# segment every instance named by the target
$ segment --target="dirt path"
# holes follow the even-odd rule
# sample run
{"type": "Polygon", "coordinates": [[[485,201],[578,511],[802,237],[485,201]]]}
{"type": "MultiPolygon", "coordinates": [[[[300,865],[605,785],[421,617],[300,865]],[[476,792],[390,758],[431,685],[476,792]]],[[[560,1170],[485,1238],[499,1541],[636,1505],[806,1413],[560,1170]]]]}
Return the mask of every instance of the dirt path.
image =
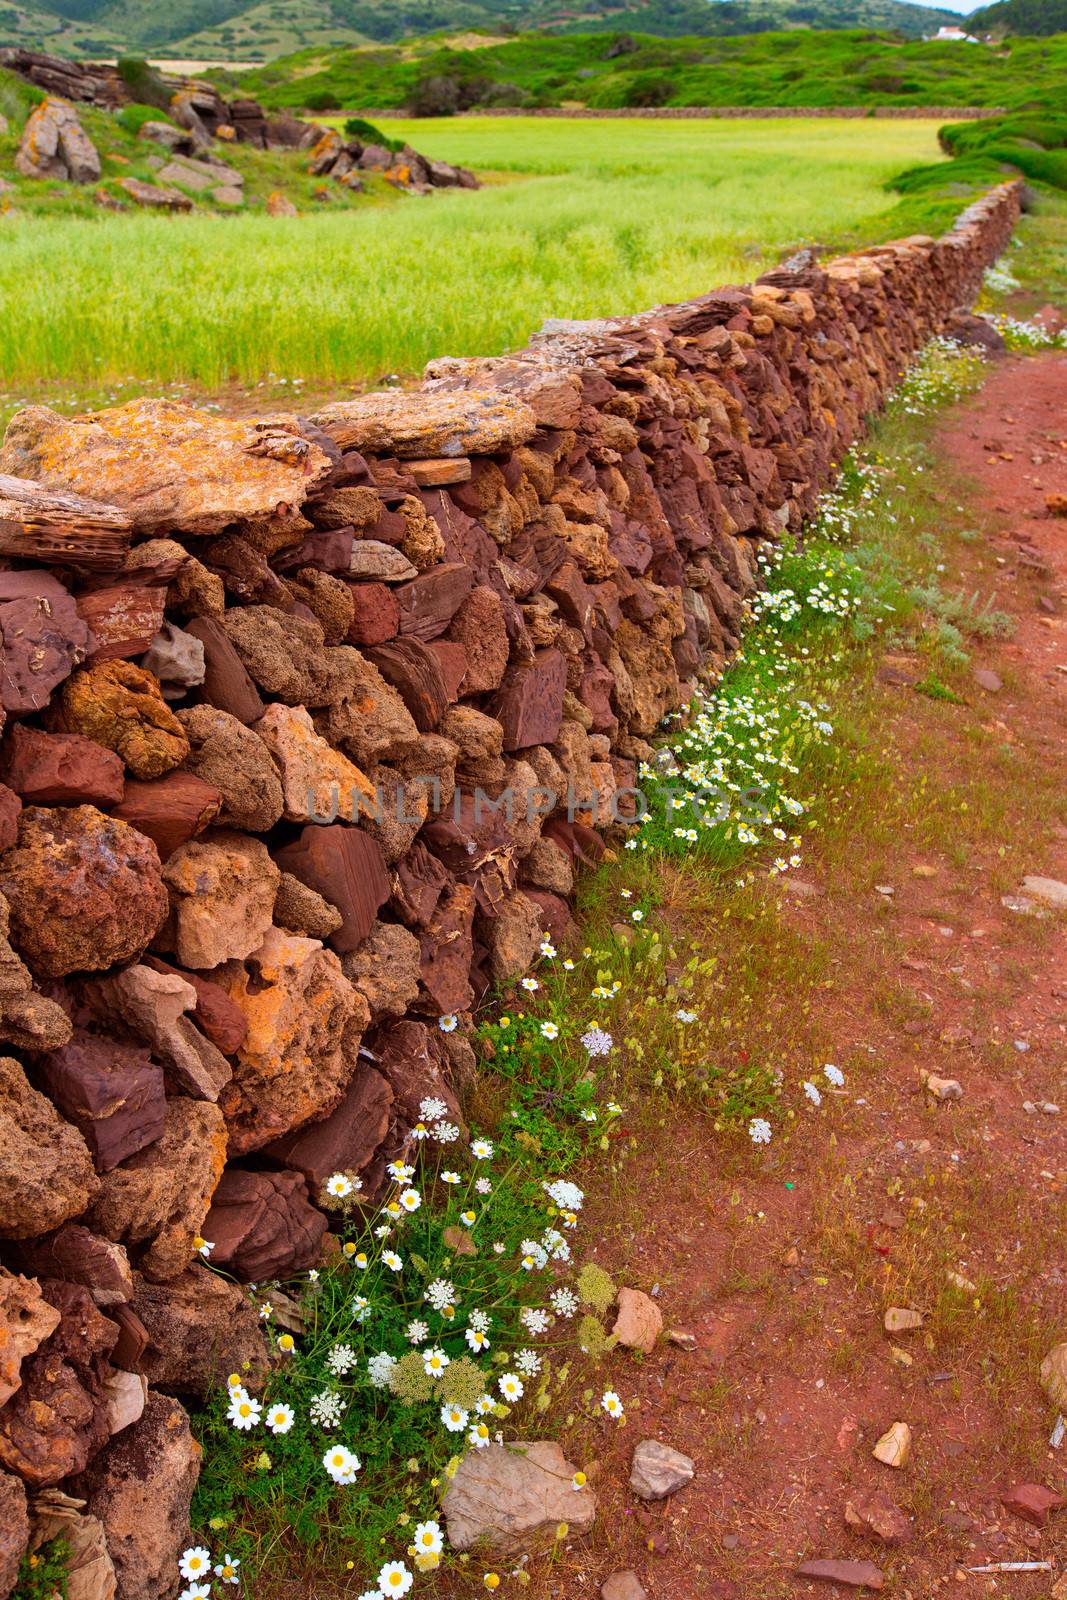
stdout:
{"type": "Polygon", "coordinates": [[[629,1407],[625,1431],[601,1424],[586,1439],[603,1510],[592,1546],[563,1552],[540,1594],[594,1596],[607,1573],[632,1566],[654,1600],[772,1600],[849,1591],[795,1577],[797,1562],[818,1557],[876,1561],[889,1593],[910,1600],[946,1595],[1047,1596],[1067,1564],[1067,1511],[1039,1531],[1005,1511],[999,1496],[1015,1482],[1040,1482],[1067,1494],[1067,1450],[1047,1447],[1054,1416],[1035,1380],[1040,1357],[1067,1329],[1067,918],[1021,914],[1004,906],[1023,870],[1067,881],[1067,520],[1046,515],[1045,494],[1067,494],[1067,357],[1009,358],[939,430],[933,507],[960,492],[951,472],[964,475],[978,539],[953,544],[944,581],[1011,613],[1017,625],[1010,642],[981,645],[954,704],[918,695],[896,656],[867,689],[865,764],[805,853],[803,881],[753,913],[741,940],[724,920],[722,906],[681,883],[668,919],[680,948],[721,952],[721,1005],[739,1008],[739,1049],[746,1048],[745,1017],[777,1029],[799,1077],[819,1080],[830,1124],[800,1127],[763,1153],[721,1151],[696,1121],[649,1104],[634,1111],[629,1128],[638,1145],[591,1218],[589,1236],[609,1239],[599,1255],[628,1283],[657,1292],[669,1327],[691,1334],[694,1347],[662,1346],[642,1363],[608,1369],[629,1407]],[[696,1458],[697,1480],[668,1501],[646,1508],[625,1487],[634,1443],[652,1435],[696,1458]],[[891,1548],[845,1527],[845,1503],[872,1491],[890,1496],[909,1523],[905,1541],[891,1548]],[[898,1473],[871,1459],[874,1442],[896,1420],[908,1422],[914,1439],[911,1463],[898,1473]],[[1053,1560],[1053,1575],[973,1576],[964,1568],[1013,1560],[1053,1560]],[[919,1080],[922,1069],[961,1082],[963,1099],[935,1104],[919,1080]],[[919,1308],[921,1330],[888,1336],[882,1318],[888,1306],[919,1308]],[[843,1068],[846,1087],[836,1095],[821,1073],[826,1062],[843,1068]]]}

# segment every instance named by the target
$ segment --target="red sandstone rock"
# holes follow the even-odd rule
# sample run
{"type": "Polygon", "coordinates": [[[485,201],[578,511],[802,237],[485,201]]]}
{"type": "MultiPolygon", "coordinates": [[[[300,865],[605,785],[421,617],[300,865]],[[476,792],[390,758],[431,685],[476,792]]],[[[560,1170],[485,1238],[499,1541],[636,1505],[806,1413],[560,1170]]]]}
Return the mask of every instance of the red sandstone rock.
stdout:
{"type": "Polygon", "coordinates": [[[92,636],[92,645],[87,658],[92,662],[143,655],[163,625],[166,587],[158,583],[133,578],[106,582],[82,592],[76,602],[78,614],[87,625],[92,636]]]}
{"type": "Polygon", "coordinates": [[[52,691],[84,660],[90,643],[90,632],[77,612],[73,599],[52,574],[42,571],[0,572],[0,703],[7,712],[38,711],[47,705],[52,691]]]}
{"type": "Polygon", "coordinates": [[[214,1244],[213,1261],[240,1280],[256,1282],[289,1275],[312,1266],[317,1260],[327,1224],[325,1216],[309,1204],[304,1178],[297,1172],[252,1172],[230,1167],[218,1187],[205,1226],[214,1244]]]}
{"type": "Polygon", "coordinates": [[[68,1044],[39,1058],[38,1067],[42,1085],[63,1115],[80,1130],[88,1143],[98,1172],[108,1171],[163,1135],[165,1121],[164,1072],[152,1063],[146,1049],[77,1030],[68,1044]]]}
{"type": "Polygon", "coordinates": [[[79,1284],[88,1289],[96,1305],[109,1310],[133,1299],[134,1289],[133,1277],[126,1252],[121,1245],[101,1238],[79,1223],[66,1223],[54,1231],[30,1240],[23,1240],[17,1247],[17,1258],[23,1269],[39,1278],[49,1278],[79,1284]]]}
{"type": "Polygon", "coordinates": [[[1001,1496],[1002,1503],[1014,1515],[1038,1528],[1042,1528],[1047,1524],[1050,1514],[1062,1510],[1067,1502],[1064,1497],[1040,1484],[1024,1483],[1015,1486],[1001,1496]]]}
{"type": "Polygon", "coordinates": [[[347,636],[352,644],[364,646],[381,644],[395,637],[399,630],[400,608],[394,592],[384,584],[375,582],[363,582],[350,584],[353,601],[353,619],[347,636]]]}
{"type": "Polygon", "coordinates": [[[203,831],[219,814],[222,804],[222,794],[214,786],[191,772],[176,770],[150,782],[128,779],[120,803],[112,806],[112,814],[152,840],[156,845],[161,861],[166,862],[178,848],[203,831]]]}
{"type": "Polygon", "coordinates": [[[102,807],[113,806],[122,799],[124,787],[123,764],[117,755],[94,741],[77,734],[50,734],[23,724],[17,724],[8,731],[0,764],[5,780],[26,805],[78,804],[85,801],[102,807]]]}
{"type": "Polygon", "coordinates": [[[0,853],[6,850],[16,843],[18,835],[18,820],[22,807],[21,799],[11,788],[4,784],[0,784],[0,853]]]}
{"type": "Polygon", "coordinates": [[[386,681],[396,689],[420,732],[429,732],[437,727],[448,704],[448,695],[437,658],[429,647],[419,639],[413,637],[400,639],[367,650],[367,655],[386,681]]]}
{"type": "Polygon", "coordinates": [[[562,720],[563,697],[566,686],[566,669],[563,657],[557,650],[547,650],[540,653],[531,664],[510,669],[493,703],[493,716],[501,723],[504,732],[503,749],[511,751],[554,742],[562,720]]]}
{"type": "Polygon", "coordinates": [[[252,723],[263,714],[264,704],[249,674],[220,621],[212,616],[198,616],[188,623],[186,631],[204,646],[205,673],[201,689],[202,697],[208,704],[228,713],[244,724],[252,723]]]}
{"type": "Polygon", "coordinates": [[[355,950],[369,934],[378,911],[390,895],[390,883],[379,845],[362,830],[338,823],[328,826],[308,826],[303,829],[297,841],[275,852],[275,860],[283,869],[320,894],[342,913],[342,926],[329,938],[333,948],[341,952],[355,950]]]}
{"type": "Polygon", "coordinates": [[[269,1145],[263,1153],[302,1173],[307,1183],[310,1194],[317,1198],[330,1174],[339,1171],[359,1172],[368,1165],[385,1138],[389,1125],[394,1096],[388,1081],[372,1067],[361,1065],[338,1107],[326,1118],[269,1145]]]}
{"type": "Polygon", "coordinates": [[[225,1385],[229,1373],[239,1371],[244,1385],[255,1388],[268,1375],[269,1357],[259,1313],[247,1296],[226,1279],[198,1264],[166,1284],[155,1284],[138,1276],[133,1309],[145,1327],[150,1342],[140,1367],[149,1383],[206,1400],[225,1385]]]}

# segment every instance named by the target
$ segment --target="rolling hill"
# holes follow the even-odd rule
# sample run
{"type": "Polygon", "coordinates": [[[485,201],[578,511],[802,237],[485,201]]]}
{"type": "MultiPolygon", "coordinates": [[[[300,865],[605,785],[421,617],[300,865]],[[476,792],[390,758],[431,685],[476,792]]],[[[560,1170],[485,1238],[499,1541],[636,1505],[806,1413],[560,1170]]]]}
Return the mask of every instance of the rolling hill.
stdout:
{"type": "MultiPolygon", "coordinates": [[[[666,37],[731,35],[794,28],[887,28],[916,39],[959,17],[942,9],[901,0],[51,0],[47,7],[28,0],[0,0],[0,45],[21,45],[69,55],[136,53],[159,56],[232,60],[268,60],[310,47],[326,49],[395,42],[431,34],[482,33],[498,39],[529,30],[563,34],[634,31],[666,37]]],[[[1065,0],[1007,0],[1007,4],[1062,5],[1065,0]]]]}

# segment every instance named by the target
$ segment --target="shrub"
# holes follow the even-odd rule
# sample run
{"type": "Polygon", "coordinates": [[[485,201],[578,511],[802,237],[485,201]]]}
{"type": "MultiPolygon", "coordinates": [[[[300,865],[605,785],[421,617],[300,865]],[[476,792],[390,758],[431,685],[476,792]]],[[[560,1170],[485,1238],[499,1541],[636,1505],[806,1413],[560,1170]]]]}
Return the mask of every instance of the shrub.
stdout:
{"type": "Polygon", "coordinates": [[[306,96],[305,103],[307,109],[311,111],[322,112],[340,109],[341,103],[333,89],[319,89],[311,92],[306,96]]]}
{"type": "Polygon", "coordinates": [[[171,101],[171,93],[158,71],[142,58],[121,57],[116,65],[119,74],[130,93],[134,103],[167,111],[171,101]]]}
{"type": "Polygon", "coordinates": [[[655,107],[665,105],[676,91],[674,83],[660,73],[651,71],[636,74],[625,89],[623,103],[630,107],[655,107]]]}
{"type": "Polygon", "coordinates": [[[132,104],[121,108],[116,114],[115,120],[125,131],[135,136],[139,135],[145,123],[151,121],[172,121],[170,116],[155,106],[139,104],[132,104]]]}

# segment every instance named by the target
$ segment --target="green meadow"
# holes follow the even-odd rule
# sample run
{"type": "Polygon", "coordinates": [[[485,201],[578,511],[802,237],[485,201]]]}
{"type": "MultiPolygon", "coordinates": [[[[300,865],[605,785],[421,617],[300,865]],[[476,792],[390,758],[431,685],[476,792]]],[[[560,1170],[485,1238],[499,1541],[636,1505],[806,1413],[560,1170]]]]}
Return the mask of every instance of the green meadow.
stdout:
{"type": "Polygon", "coordinates": [[[424,152],[472,165],[488,180],[484,189],[279,219],[260,214],[171,217],[103,214],[89,218],[11,214],[0,222],[0,385],[5,408],[44,385],[107,389],[184,382],[203,390],[284,379],[313,385],[372,384],[390,374],[411,375],[436,355],[498,352],[521,345],[545,317],[584,317],[631,311],[752,277],[801,243],[832,245],[901,231],[885,183],[904,167],[938,160],[935,122],[807,119],[727,122],[454,119],[387,123],[390,133],[410,137],[424,152]]]}

